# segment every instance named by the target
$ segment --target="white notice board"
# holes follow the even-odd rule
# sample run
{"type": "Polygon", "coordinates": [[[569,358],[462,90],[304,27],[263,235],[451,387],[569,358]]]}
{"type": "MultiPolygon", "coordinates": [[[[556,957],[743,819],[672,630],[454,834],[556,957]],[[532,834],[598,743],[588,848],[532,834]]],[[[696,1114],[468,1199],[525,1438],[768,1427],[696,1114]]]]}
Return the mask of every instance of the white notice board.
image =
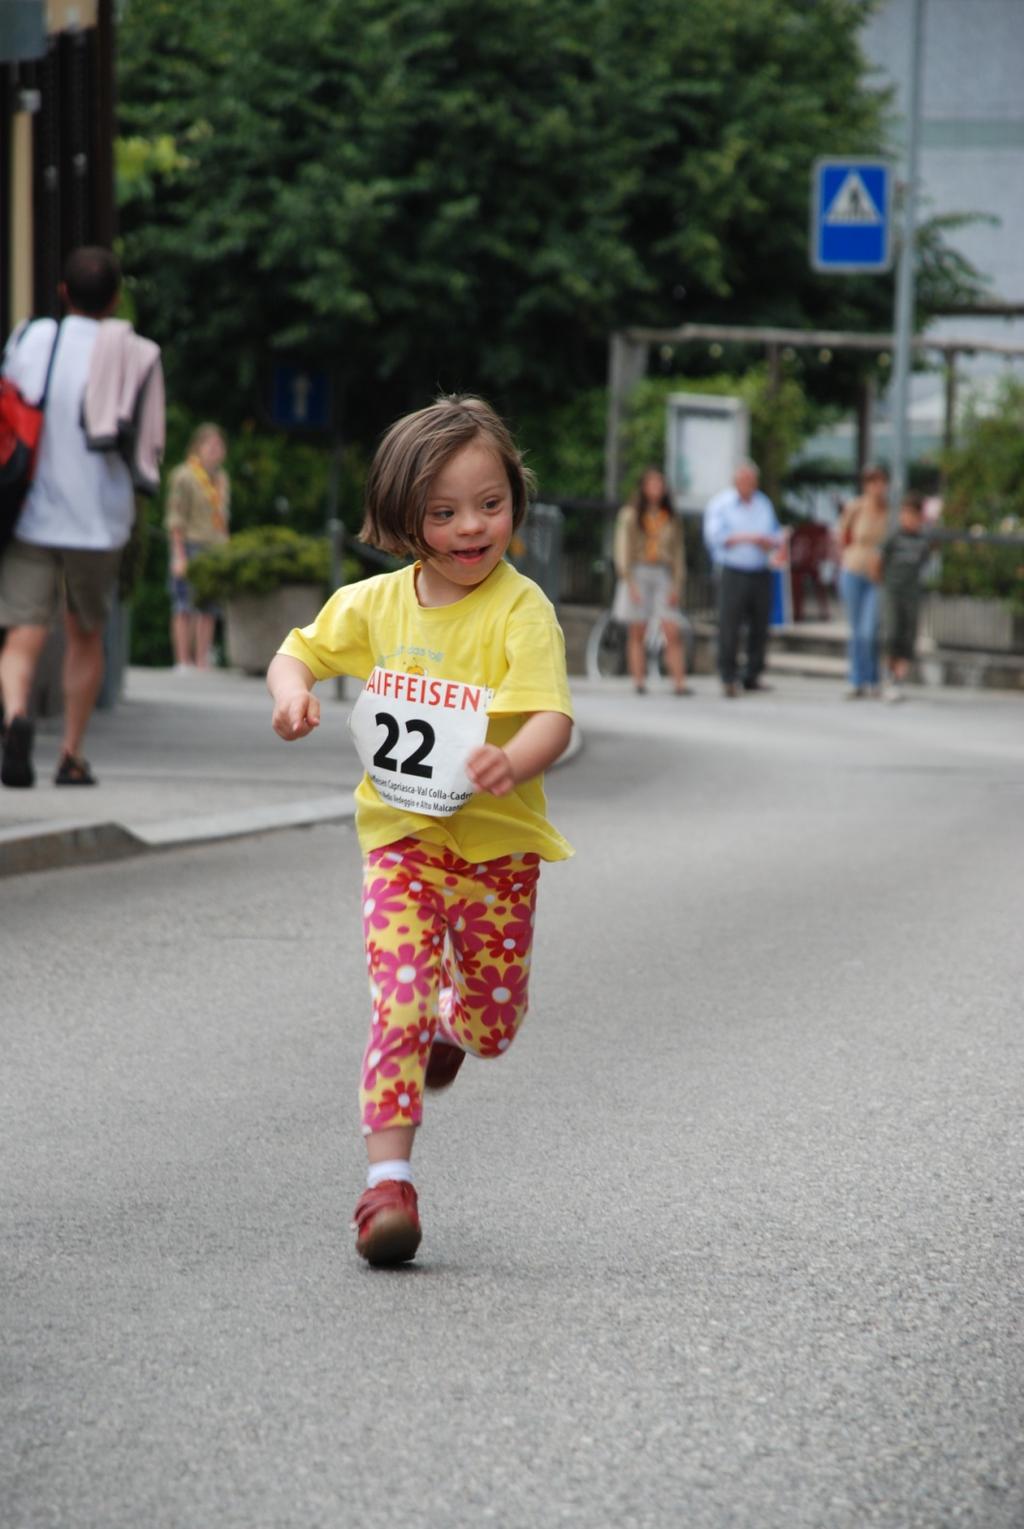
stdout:
{"type": "Polygon", "coordinates": [[[711,497],[731,484],[737,463],[749,453],[749,415],[745,404],[739,398],[684,394],[670,394],[667,401],[666,444],[666,476],[678,510],[691,512],[702,511],[711,497]]]}

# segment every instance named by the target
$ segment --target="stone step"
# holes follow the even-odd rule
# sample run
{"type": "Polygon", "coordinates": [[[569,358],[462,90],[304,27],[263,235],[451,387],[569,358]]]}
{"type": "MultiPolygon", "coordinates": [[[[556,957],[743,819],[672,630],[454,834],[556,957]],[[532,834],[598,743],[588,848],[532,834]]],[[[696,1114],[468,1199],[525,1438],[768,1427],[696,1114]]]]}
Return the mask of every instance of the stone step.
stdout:
{"type": "Polygon", "coordinates": [[[828,656],[842,655],[845,651],[848,640],[848,629],[839,623],[807,622],[784,626],[773,629],[772,642],[779,651],[828,656]]]}
{"type": "Polygon", "coordinates": [[[831,655],[805,651],[791,652],[777,650],[773,641],[769,648],[767,669],[775,674],[843,681],[846,674],[846,660],[844,654],[831,655]]]}

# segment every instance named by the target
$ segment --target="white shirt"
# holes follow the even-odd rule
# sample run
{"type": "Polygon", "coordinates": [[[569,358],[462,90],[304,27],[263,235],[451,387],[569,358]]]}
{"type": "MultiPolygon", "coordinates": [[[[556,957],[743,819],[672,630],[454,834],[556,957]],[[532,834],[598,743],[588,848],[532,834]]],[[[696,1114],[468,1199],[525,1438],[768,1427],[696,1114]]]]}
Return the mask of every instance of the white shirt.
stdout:
{"type": "MultiPolygon", "coordinates": [[[[34,477],[17,523],[17,539],[37,545],[82,550],[117,550],[127,542],[135,515],[133,484],[129,468],[116,451],[89,451],[81,421],[82,401],[99,324],[95,319],[71,314],[63,321],[49,390],[34,477]]],[[[28,326],[16,345],[8,345],[2,368],[31,404],[39,401],[57,327],[54,319],[41,319],[28,326]]]]}
{"type": "Polygon", "coordinates": [[[742,500],[736,488],[732,486],[713,497],[706,508],[703,527],[705,543],[714,562],[718,565],[742,571],[758,571],[769,567],[772,554],[761,547],[746,543],[725,547],[727,538],[735,534],[750,534],[779,539],[780,530],[773,506],[766,495],[757,489],[748,501],[742,500]]]}

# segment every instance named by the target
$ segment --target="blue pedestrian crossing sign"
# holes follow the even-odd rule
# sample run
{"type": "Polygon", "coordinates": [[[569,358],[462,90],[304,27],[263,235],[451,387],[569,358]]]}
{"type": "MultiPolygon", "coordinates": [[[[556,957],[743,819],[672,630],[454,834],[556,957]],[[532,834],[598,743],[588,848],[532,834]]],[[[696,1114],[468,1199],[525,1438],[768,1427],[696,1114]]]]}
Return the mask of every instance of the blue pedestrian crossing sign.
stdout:
{"type": "Polygon", "coordinates": [[[883,161],[820,158],[814,164],[811,229],[811,265],[817,272],[866,273],[886,271],[892,262],[892,176],[890,166],[883,161]]]}

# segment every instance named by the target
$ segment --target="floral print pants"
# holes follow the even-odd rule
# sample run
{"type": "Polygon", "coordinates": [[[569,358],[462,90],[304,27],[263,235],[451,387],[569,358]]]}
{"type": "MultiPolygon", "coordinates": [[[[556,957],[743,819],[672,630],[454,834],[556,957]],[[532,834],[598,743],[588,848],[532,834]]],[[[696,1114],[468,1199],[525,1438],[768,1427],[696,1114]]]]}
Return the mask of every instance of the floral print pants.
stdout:
{"type": "Polygon", "coordinates": [[[497,1057],[508,1049],[527,1011],[527,989],[539,866],[537,854],[511,855],[478,864],[468,863],[448,849],[409,837],[370,852],[364,865],[363,918],[372,1005],[370,1034],[363,1059],[360,1104],[363,1134],[420,1123],[426,1065],[434,1035],[480,1057],[497,1057]]]}

